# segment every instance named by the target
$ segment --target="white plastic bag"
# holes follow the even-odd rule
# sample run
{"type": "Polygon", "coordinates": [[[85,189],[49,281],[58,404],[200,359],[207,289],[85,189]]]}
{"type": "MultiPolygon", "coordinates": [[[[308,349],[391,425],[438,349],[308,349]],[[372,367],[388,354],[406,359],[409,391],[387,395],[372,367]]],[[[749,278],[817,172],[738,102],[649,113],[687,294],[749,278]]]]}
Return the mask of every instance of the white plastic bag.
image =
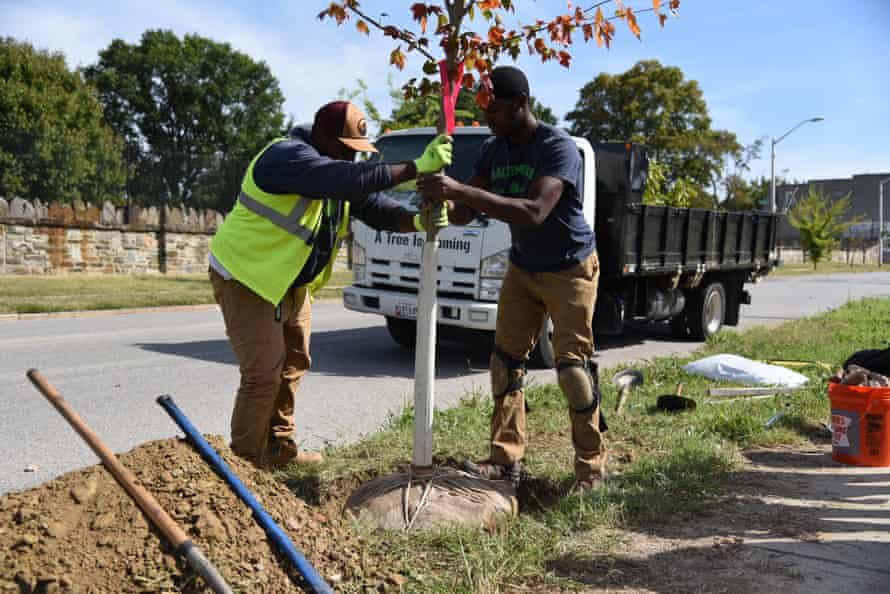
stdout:
{"type": "Polygon", "coordinates": [[[758,362],[740,356],[728,354],[719,354],[686,364],[682,370],[691,374],[701,375],[712,379],[754,385],[793,387],[801,386],[808,381],[807,377],[783,367],[758,362]]]}

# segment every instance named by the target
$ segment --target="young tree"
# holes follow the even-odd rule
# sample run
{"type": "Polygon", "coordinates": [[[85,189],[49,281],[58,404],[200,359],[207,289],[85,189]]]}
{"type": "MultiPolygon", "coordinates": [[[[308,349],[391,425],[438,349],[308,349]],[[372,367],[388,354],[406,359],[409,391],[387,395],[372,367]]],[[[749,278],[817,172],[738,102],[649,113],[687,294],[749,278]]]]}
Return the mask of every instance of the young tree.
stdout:
{"type": "Polygon", "coordinates": [[[62,54],[36,50],[32,45],[9,38],[0,38],[0,195],[67,202],[78,198],[96,203],[108,200],[119,203],[122,199],[125,176],[122,161],[122,143],[102,119],[102,108],[93,89],[86,85],[79,74],[68,69],[62,54]]]}
{"type": "Polygon", "coordinates": [[[685,79],[678,67],[664,66],[656,60],[641,61],[625,72],[617,75],[602,73],[582,88],[575,109],[565,117],[571,124],[570,133],[596,141],[620,140],[643,144],[666,166],[666,184],[669,188],[677,179],[686,179],[702,189],[712,187],[721,176],[726,157],[742,156],[742,147],[731,132],[712,128],[707,106],[698,82],[685,79]]]}
{"type": "Polygon", "coordinates": [[[138,201],[151,204],[170,202],[228,210],[237,194],[246,162],[272,137],[281,133],[285,122],[282,110],[283,97],[277,81],[266,65],[232,49],[229,44],[215,42],[197,35],[186,35],[182,40],[170,31],[150,30],[144,33],[139,44],[131,45],[117,38],[101,53],[99,62],[86,70],[87,77],[99,90],[106,118],[127,143],[135,174],[129,185],[138,201]]]}
{"type": "Polygon", "coordinates": [[[340,26],[354,16],[356,29],[367,36],[372,26],[398,43],[389,56],[389,62],[401,71],[406,67],[407,54],[416,53],[423,57],[423,76],[410,78],[402,88],[406,99],[429,94],[439,95],[443,89],[440,81],[429,78],[439,72],[440,59],[433,55],[431,45],[434,41],[443,51],[447,81],[453,86],[476,91],[476,100],[483,109],[491,99],[490,72],[496,62],[505,54],[515,60],[523,50],[540,57],[543,62],[553,61],[568,69],[572,58],[570,49],[576,37],[582,37],[584,42],[595,40],[598,46],[609,46],[616,33],[615,20],[624,21],[636,38],[642,36],[636,15],[652,11],[663,26],[668,17],[666,10],[675,13],[681,0],[652,0],[650,8],[635,10],[620,0],[603,0],[586,9],[569,5],[570,11],[547,20],[538,19],[534,24],[519,24],[508,29],[504,24],[506,17],[515,12],[516,0],[444,0],[444,4],[416,2],[410,5],[413,20],[419,25],[420,33],[372,17],[363,10],[359,0],[334,1],[318,15],[320,19],[333,18],[340,26]],[[467,20],[472,21],[481,16],[479,32],[463,28],[467,20]],[[613,4],[615,11],[610,17],[606,17],[602,7],[613,4]]]}
{"type": "Polygon", "coordinates": [[[806,196],[800,199],[788,214],[789,223],[799,230],[803,249],[811,259],[815,270],[821,261],[830,258],[831,252],[838,244],[840,236],[846,229],[860,220],[861,218],[842,220],[851,205],[851,192],[838,200],[832,201],[815,185],[811,185],[806,196]]]}

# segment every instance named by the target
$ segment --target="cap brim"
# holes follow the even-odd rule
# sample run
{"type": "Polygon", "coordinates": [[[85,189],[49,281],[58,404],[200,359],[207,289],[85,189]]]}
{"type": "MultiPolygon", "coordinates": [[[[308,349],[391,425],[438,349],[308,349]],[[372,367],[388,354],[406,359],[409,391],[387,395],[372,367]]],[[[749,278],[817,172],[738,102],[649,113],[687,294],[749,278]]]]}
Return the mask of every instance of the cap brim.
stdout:
{"type": "Polygon", "coordinates": [[[351,138],[339,137],[338,140],[351,149],[361,152],[378,152],[374,145],[366,138],[351,138]]]}

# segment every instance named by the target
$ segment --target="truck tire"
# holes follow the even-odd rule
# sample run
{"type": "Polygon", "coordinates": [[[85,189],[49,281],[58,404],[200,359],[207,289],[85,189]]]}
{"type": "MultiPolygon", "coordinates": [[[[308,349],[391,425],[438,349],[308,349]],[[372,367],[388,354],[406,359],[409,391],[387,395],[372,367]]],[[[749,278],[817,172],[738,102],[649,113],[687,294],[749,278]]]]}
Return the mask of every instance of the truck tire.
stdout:
{"type": "Polygon", "coordinates": [[[543,369],[554,369],[556,364],[555,357],[555,353],[552,342],[553,324],[549,316],[547,316],[544,321],[538,340],[530,355],[530,363],[532,367],[543,369]]]}
{"type": "Polygon", "coordinates": [[[415,346],[416,336],[416,320],[397,318],[386,315],[386,326],[389,333],[393,340],[401,346],[412,350],[415,346]]]}
{"type": "Polygon", "coordinates": [[[726,313],[727,303],[726,294],[723,284],[715,281],[708,284],[694,293],[686,315],[686,322],[692,339],[703,341],[718,332],[722,327],[726,313]]]}

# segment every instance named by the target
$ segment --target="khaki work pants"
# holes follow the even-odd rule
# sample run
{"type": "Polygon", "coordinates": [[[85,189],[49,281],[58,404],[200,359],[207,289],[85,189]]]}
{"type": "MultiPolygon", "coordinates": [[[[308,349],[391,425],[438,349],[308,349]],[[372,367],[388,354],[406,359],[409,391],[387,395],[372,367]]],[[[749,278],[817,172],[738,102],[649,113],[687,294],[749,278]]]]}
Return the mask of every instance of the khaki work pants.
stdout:
{"type": "MultiPolygon", "coordinates": [[[[592,357],[594,350],[592,324],[599,274],[598,256],[595,251],[584,261],[569,270],[552,273],[530,273],[510,264],[500,293],[495,340],[496,347],[515,361],[525,361],[535,344],[547,315],[553,322],[552,341],[557,362],[585,361],[592,357]]],[[[511,464],[523,458],[527,443],[524,389],[520,388],[500,395],[511,383],[524,376],[524,368],[506,369],[495,364],[492,356],[492,387],[494,398],[494,409],[491,420],[491,461],[500,464],[511,464]]],[[[604,445],[599,426],[600,409],[598,405],[582,411],[569,410],[575,454],[574,467],[576,476],[580,481],[602,472],[604,445]]]]}
{"type": "Polygon", "coordinates": [[[311,365],[310,349],[311,311],[309,293],[306,287],[290,288],[280,304],[280,320],[276,320],[276,306],[266,301],[236,280],[226,280],[211,268],[209,273],[215,299],[222,311],[228,337],[238,362],[241,376],[231,420],[231,447],[234,453],[255,463],[262,463],[264,454],[278,443],[293,440],[294,422],[294,399],[301,380],[311,365]]]}

